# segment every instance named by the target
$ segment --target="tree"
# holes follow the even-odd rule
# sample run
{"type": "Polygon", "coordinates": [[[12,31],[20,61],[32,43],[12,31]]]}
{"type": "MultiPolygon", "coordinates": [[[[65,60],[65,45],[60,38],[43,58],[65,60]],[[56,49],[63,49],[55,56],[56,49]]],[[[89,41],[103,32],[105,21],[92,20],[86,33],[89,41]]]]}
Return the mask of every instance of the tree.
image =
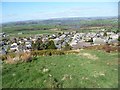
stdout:
{"type": "Polygon", "coordinates": [[[120,37],[119,35],[118,40],[120,43],[120,37]]]}
{"type": "Polygon", "coordinates": [[[43,39],[38,38],[36,42],[37,50],[41,50],[41,44],[43,43],[42,40],[43,39]]]}
{"type": "Polygon", "coordinates": [[[59,31],[58,36],[61,36],[63,34],[60,32],[59,31]]]}
{"type": "Polygon", "coordinates": [[[36,45],[37,44],[32,41],[32,50],[36,50],[37,49],[36,45]]]}
{"type": "Polygon", "coordinates": [[[47,49],[56,49],[56,47],[53,40],[49,41],[48,42],[46,45],[47,49]]]}
{"type": "Polygon", "coordinates": [[[116,34],[120,32],[119,28],[118,30],[116,30],[115,34],[116,32],[116,34]]]}
{"type": "Polygon", "coordinates": [[[108,35],[107,34],[105,31],[103,35],[104,37],[108,35]]]}
{"type": "Polygon", "coordinates": [[[33,41],[32,44],[32,49],[35,50],[42,50],[41,47],[42,43],[43,45],[42,39],[36,39],[38,40],[34,43],[33,41]]]}
{"type": "Polygon", "coordinates": [[[45,50],[47,48],[45,43],[42,43],[40,46],[41,51],[42,50],[45,50]]]}

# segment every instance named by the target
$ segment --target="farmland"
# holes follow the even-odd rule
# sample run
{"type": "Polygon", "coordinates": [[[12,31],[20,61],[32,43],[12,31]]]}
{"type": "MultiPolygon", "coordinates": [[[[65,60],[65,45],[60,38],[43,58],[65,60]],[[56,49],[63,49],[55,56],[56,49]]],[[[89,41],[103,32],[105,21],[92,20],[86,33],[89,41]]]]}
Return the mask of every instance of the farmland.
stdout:
{"type": "Polygon", "coordinates": [[[103,51],[95,50],[90,50],[82,49],[84,50],[80,50],[78,54],[72,54],[56,56],[57,55],[49,56],[39,56],[35,58],[30,62],[26,63],[10,64],[3,63],[2,71],[3,69],[2,77],[3,81],[2,82],[3,88],[48,88],[117,88],[118,86],[118,56],[117,52],[107,53],[103,51]]]}
{"type": "Polygon", "coordinates": [[[27,21],[19,22],[15,22],[4,24],[3,23],[2,31],[6,33],[11,35],[12,36],[26,36],[38,34],[52,34],[58,32],[70,31],[85,32],[94,32],[92,31],[96,32],[96,31],[104,28],[105,29],[107,30],[105,31],[116,31],[118,30],[118,26],[117,19],[116,17],[108,17],[110,18],[104,17],[106,18],[69,18],[65,19],[67,18],[60,19],[62,18],[58,19],[54,19],[39,21],[40,20],[36,21],[27,21]],[[25,33],[22,35],[18,35],[19,32],[25,33]],[[54,30],[55,29],[57,30],[54,30]]]}

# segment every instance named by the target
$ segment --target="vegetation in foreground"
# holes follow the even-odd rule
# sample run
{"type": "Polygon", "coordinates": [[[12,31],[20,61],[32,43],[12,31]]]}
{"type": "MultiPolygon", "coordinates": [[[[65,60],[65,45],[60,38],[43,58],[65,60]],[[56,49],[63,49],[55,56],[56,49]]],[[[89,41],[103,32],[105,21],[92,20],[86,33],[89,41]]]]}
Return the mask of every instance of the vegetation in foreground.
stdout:
{"type": "Polygon", "coordinates": [[[105,53],[107,52],[96,50],[79,50],[81,51],[77,54],[58,55],[48,56],[38,56],[31,61],[32,62],[13,64],[9,64],[3,63],[2,72],[3,70],[2,77],[3,81],[2,82],[3,88],[48,88],[99,88],[117,88],[118,86],[118,56],[117,52],[105,53]]]}

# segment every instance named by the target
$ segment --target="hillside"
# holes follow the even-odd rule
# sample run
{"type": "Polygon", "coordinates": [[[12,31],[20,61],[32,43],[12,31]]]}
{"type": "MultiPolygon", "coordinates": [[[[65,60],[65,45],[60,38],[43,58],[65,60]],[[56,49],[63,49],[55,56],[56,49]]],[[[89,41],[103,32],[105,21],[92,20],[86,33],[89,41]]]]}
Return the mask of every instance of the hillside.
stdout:
{"type": "Polygon", "coordinates": [[[72,54],[57,56],[39,56],[32,60],[32,62],[17,64],[7,64],[3,63],[3,67],[2,72],[3,70],[2,76],[3,82],[2,80],[3,88],[28,88],[117,88],[118,86],[118,64],[117,53],[114,52],[110,53],[110,54],[103,51],[89,50],[79,50],[81,51],[77,54],[72,54]]]}

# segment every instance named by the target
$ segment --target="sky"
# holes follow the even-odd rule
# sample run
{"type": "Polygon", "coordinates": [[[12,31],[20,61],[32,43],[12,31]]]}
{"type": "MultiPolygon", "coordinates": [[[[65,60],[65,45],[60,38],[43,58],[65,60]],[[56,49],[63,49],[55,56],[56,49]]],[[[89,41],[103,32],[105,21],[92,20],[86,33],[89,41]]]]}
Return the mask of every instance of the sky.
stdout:
{"type": "Polygon", "coordinates": [[[119,2],[119,0],[0,0],[3,2],[119,2]]]}
{"type": "Polygon", "coordinates": [[[40,20],[54,18],[61,18],[78,17],[97,17],[114,16],[118,16],[118,3],[116,2],[2,2],[2,20],[3,24],[5,22],[19,21],[30,20],[40,20]]]}

